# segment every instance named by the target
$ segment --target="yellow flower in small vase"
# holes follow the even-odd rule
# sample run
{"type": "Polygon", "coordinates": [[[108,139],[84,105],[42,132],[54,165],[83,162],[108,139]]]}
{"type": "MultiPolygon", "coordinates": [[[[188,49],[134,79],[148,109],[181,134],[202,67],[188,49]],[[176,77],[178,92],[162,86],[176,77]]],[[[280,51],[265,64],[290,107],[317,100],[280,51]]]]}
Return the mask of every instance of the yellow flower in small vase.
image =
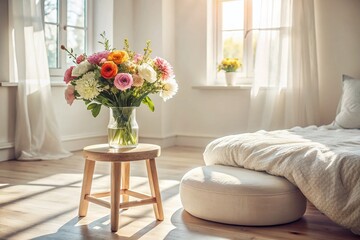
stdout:
{"type": "Polygon", "coordinates": [[[225,74],[226,82],[228,86],[232,86],[235,85],[236,77],[236,72],[242,65],[238,58],[224,58],[218,66],[218,71],[222,71],[221,70],[225,71],[225,74]]]}

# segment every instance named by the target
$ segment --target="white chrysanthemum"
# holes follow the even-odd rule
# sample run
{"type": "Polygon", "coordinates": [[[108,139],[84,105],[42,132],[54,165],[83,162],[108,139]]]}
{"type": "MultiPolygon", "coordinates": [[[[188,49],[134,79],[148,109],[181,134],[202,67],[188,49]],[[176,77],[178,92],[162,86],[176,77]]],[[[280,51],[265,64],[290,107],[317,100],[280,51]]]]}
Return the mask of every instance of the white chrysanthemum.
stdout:
{"type": "Polygon", "coordinates": [[[155,82],[157,79],[156,80],[157,75],[155,70],[147,63],[142,63],[138,68],[138,72],[139,76],[146,80],[147,81],[151,83],[155,82]]]}
{"type": "Polygon", "coordinates": [[[87,72],[78,80],[76,80],[76,84],[75,89],[80,95],[83,99],[91,100],[100,94],[101,90],[96,79],[95,78],[95,73],[93,72],[87,72]]]}
{"type": "Polygon", "coordinates": [[[162,97],[164,101],[166,101],[171,98],[177,93],[178,89],[178,85],[175,79],[174,80],[173,78],[163,82],[162,91],[160,93],[160,97],[162,97]]]}
{"type": "Polygon", "coordinates": [[[91,64],[86,60],[82,62],[73,69],[71,75],[75,77],[78,77],[93,69],[93,65],[91,64]]]}

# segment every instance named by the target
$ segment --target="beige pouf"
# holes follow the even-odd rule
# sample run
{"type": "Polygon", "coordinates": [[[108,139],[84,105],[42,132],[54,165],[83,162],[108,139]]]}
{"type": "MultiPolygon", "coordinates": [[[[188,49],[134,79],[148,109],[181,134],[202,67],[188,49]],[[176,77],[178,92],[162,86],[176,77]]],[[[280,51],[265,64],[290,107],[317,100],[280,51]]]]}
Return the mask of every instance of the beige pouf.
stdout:
{"type": "Polygon", "coordinates": [[[195,168],[185,174],[181,181],[180,188],[180,193],[181,199],[184,209],[192,215],[204,219],[222,223],[252,226],[261,226],[282,224],[294,221],[302,217],[306,209],[306,199],[297,187],[284,178],[242,168],[216,165],[195,168]]]}

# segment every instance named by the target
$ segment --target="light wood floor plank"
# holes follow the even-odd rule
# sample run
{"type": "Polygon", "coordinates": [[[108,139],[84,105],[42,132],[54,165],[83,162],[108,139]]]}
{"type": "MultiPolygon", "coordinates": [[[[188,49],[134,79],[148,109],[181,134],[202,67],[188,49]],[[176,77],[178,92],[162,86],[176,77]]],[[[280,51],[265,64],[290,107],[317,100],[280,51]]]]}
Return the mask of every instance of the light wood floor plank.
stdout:
{"type": "MultiPolygon", "coordinates": [[[[179,182],[184,174],[192,168],[203,165],[202,155],[203,149],[182,147],[162,148],[162,155],[156,161],[164,213],[164,221],[159,222],[155,220],[151,204],[120,211],[119,230],[115,233],[110,232],[110,213],[109,209],[90,203],[87,216],[83,218],[77,217],[84,162],[80,151],[66,159],[55,161],[32,161],[28,162],[10,161],[0,163],[0,239],[166,239],[274,239],[330,239],[339,240],[360,238],[349,231],[333,223],[309,203],[304,217],[298,221],[288,224],[270,227],[248,227],[228,225],[205,221],[194,217],[183,210],[179,196],[179,182]]],[[[145,194],[150,194],[145,163],[141,161],[132,163],[130,189],[136,190],[145,194]]],[[[110,187],[110,164],[97,162],[92,186],[94,192],[108,191],[110,187]]]]}

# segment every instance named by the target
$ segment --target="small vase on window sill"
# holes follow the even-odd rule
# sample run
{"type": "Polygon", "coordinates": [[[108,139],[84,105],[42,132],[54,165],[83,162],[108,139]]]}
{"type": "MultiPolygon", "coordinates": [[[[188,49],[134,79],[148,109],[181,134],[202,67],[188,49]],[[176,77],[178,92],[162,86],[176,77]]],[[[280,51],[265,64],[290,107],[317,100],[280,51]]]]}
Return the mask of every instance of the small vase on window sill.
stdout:
{"type": "Polygon", "coordinates": [[[226,85],[229,86],[234,86],[236,81],[237,72],[225,72],[226,85]]]}
{"type": "Polygon", "coordinates": [[[227,86],[234,86],[236,81],[237,69],[239,69],[242,65],[238,58],[224,58],[221,62],[217,67],[218,71],[222,71],[221,70],[225,71],[225,75],[226,81],[227,86]]]}

